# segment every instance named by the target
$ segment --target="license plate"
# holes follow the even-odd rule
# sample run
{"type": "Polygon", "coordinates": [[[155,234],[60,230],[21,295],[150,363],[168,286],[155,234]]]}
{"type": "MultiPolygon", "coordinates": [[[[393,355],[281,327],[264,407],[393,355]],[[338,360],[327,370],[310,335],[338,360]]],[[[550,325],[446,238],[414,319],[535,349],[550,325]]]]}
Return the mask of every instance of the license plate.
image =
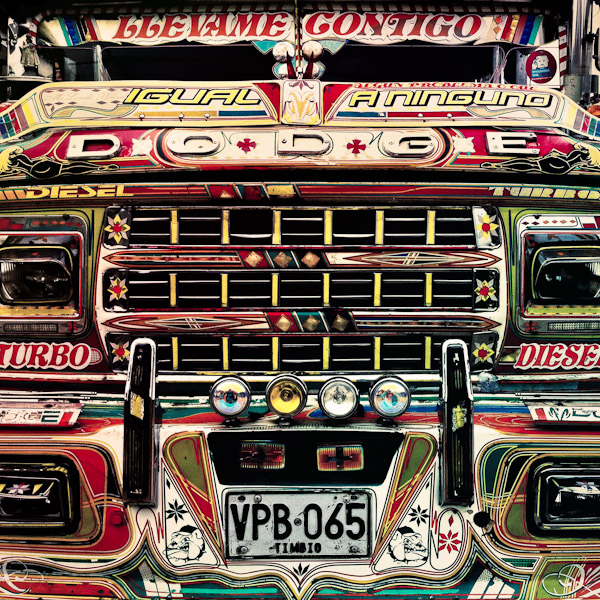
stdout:
{"type": "Polygon", "coordinates": [[[313,492],[229,492],[226,496],[226,507],[227,557],[232,558],[262,558],[267,557],[290,558],[363,557],[370,555],[370,495],[364,491],[328,491],[313,492]]]}

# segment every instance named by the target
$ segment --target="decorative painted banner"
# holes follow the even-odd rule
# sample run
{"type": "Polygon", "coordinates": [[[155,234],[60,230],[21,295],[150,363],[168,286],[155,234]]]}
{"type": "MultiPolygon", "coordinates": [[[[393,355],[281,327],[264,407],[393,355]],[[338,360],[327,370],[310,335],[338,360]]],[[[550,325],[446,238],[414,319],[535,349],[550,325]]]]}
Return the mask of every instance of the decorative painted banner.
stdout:
{"type": "Polygon", "coordinates": [[[587,370],[600,367],[600,344],[595,343],[589,344],[575,344],[567,345],[562,343],[554,344],[542,344],[533,343],[529,344],[521,344],[518,358],[514,365],[516,369],[528,370],[533,369],[583,369],[587,370]]]}
{"type": "Polygon", "coordinates": [[[251,12],[243,13],[209,12],[176,13],[166,14],[121,15],[85,16],[55,16],[42,20],[37,30],[37,36],[54,46],[74,46],[92,41],[127,43],[139,45],[154,45],[185,41],[206,44],[220,45],[243,41],[269,40],[274,41],[293,40],[295,36],[293,15],[288,12],[251,12]]]}
{"type": "MultiPolygon", "coordinates": [[[[228,126],[300,125],[304,126],[329,125],[344,127],[367,126],[371,128],[412,127],[424,128],[431,138],[409,144],[406,139],[398,151],[433,160],[443,147],[431,128],[465,125],[471,127],[525,127],[547,127],[567,129],[592,139],[600,139],[600,121],[561,93],[553,90],[514,85],[474,83],[387,83],[325,84],[314,79],[264,82],[216,82],[190,83],[183,87],[177,82],[114,84],[110,82],[56,83],[39,86],[0,115],[0,137],[4,139],[16,138],[40,129],[70,129],[124,127],[171,127],[187,130],[188,137],[192,128],[213,129],[228,126]]],[[[352,158],[358,156],[374,141],[356,131],[344,141],[341,135],[331,132],[331,139],[312,127],[311,132],[282,132],[277,139],[277,153],[291,157],[303,154],[324,154],[338,140],[352,158]]],[[[186,152],[194,145],[201,156],[223,146],[224,140],[208,134],[191,141],[182,135],[175,135],[171,153],[186,152]]],[[[257,154],[262,139],[259,132],[237,131],[234,143],[236,150],[245,155],[257,154]]],[[[387,157],[397,157],[392,144],[381,139],[382,148],[387,157]]],[[[540,170],[535,163],[512,166],[513,170],[540,170]]],[[[146,150],[152,139],[138,139],[136,151],[146,150]]],[[[110,157],[114,148],[109,144],[105,156],[110,157]]]]}
{"type": "MultiPolygon", "coordinates": [[[[95,9],[93,15],[62,15],[50,10],[36,16],[29,24],[29,34],[34,38],[39,37],[52,46],[74,46],[93,41],[97,41],[151,45],[185,41],[207,44],[226,44],[235,42],[295,40],[295,20],[292,12],[194,12],[152,13],[140,15],[115,15],[95,9]]],[[[458,44],[507,42],[518,45],[539,45],[543,37],[542,16],[531,14],[467,14],[404,12],[366,12],[320,11],[303,16],[301,28],[301,40],[350,40],[362,43],[383,45],[406,41],[421,41],[452,45],[458,44]]]]}
{"type": "Polygon", "coordinates": [[[347,126],[366,124],[391,127],[398,124],[416,126],[433,126],[465,123],[470,125],[489,124],[491,118],[502,126],[539,126],[560,127],[600,140],[600,121],[566,96],[554,90],[517,85],[447,82],[419,83],[391,83],[323,84],[323,123],[347,126]]]}
{"type": "Polygon", "coordinates": [[[48,84],[37,88],[0,116],[0,136],[6,138],[20,135],[49,125],[53,127],[68,126],[80,127],[90,121],[102,126],[153,125],[170,123],[174,125],[219,126],[229,123],[253,125],[266,125],[279,123],[280,86],[278,82],[268,83],[232,83],[222,82],[190,83],[183,87],[180,82],[161,82],[161,86],[136,84],[115,86],[112,82],[85,82],[66,85],[62,83],[48,84]]]}
{"type": "Polygon", "coordinates": [[[519,45],[530,45],[542,43],[542,16],[497,14],[484,16],[477,14],[460,15],[456,14],[405,12],[356,12],[322,11],[305,16],[302,21],[302,39],[351,41],[375,45],[384,45],[407,41],[420,41],[448,45],[508,42],[519,45]]]}
{"type": "Polygon", "coordinates": [[[49,369],[58,370],[69,369],[82,370],[91,365],[101,362],[102,357],[99,351],[84,343],[72,344],[68,342],[60,343],[8,343],[0,342],[0,368],[5,369],[11,368],[16,369],[49,369]]]}

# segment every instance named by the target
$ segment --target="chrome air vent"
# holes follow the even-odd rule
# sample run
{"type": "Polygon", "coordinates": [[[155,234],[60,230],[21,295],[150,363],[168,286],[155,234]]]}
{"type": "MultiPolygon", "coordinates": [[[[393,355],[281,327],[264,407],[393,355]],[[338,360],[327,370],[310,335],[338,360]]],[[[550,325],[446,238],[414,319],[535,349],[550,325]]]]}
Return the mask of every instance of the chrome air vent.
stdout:
{"type": "Polygon", "coordinates": [[[232,244],[237,245],[242,245],[271,244],[273,233],[273,211],[264,209],[237,209],[229,211],[229,236],[232,244]]]}
{"type": "Polygon", "coordinates": [[[337,307],[365,307],[374,305],[374,276],[372,273],[364,272],[349,273],[345,272],[337,272],[330,275],[330,293],[331,305],[337,307]]]}
{"type": "Polygon", "coordinates": [[[439,273],[432,274],[432,291],[431,306],[443,308],[451,307],[460,308],[471,308],[473,305],[474,287],[473,275],[472,271],[466,270],[450,270],[439,273]]]}
{"type": "Polygon", "coordinates": [[[324,230],[325,218],[323,210],[311,210],[309,214],[304,210],[287,210],[281,212],[281,241],[282,245],[298,245],[302,246],[313,245],[320,245],[324,244],[324,230]]]}
{"type": "Polygon", "coordinates": [[[360,209],[354,210],[343,210],[338,210],[332,211],[332,221],[333,245],[363,245],[365,246],[374,245],[376,241],[376,211],[360,209]]]}
{"type": "Polygon", "coordinates": [[[289,371],[317,371],[321,370],[323,362],[323,338],[314,336],[286,336],[279,339],[280,370],[289,371]]]}
{"type": "Polygon", "coordinates": [[[421,210],[398,210],[390,209],[383,211],[384,215],[383,227],[384,235],[383,240],[385,244],[390,245],[402,246],[407,245],[424,245],[427,243],[428,213],[430,211],[433,217],[433,211],[421,210]]]}
{"type": "Polygon", "coordinates": [[[191,245],[195,246],[212,245],[216,245],[220,244],[221,238],[221,229],[222,211],[217,209],[212,210],[208,209],[203,209],[199,210],[187,210],[172,214],[172,220],[178,219],[178,243],[182,245],[191,245]]]}
{"type": "Polygon", "coordinates": [[[472,215],[460,209],[437,209],[435,212],[435,244],[463,245],[475,245],[475,235],[472,215]]]}
{"type": "Polygon", "coordinates": [[[171,211],[164,209],[146,209],[137,211],[133,214],[131,225],[131,230],[129,236],[131,246],[138,245],[162,245],[171,243],[171,211]]]}

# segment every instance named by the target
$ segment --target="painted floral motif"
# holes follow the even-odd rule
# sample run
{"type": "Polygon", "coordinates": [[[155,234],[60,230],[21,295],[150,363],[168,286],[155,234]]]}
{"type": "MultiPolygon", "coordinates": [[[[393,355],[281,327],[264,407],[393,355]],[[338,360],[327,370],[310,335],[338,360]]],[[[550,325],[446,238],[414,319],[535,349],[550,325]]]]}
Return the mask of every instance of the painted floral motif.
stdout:
{"type": "Polygon", "coordinates": [[[127,295],[128,290],[125,281],[117,277],[111,278],[109,286],[107,290],[110,294],[109,301],[116,301],[127,298],[126,293],[127,295]]]}
{"type": "Polygon", "coordinates": [[[113,357],[112,359],[113,363],[124,362],[128,360],[130,354],[129,347],[130,344],[128,340],[127,342],[121,342],[113,343],[115,342],[110,342],[112,349],[112,353],[113,357]]]}
{"type": "Polygon", "coordinates": [[[120,244],[122,239],[128,239],[127,233],[131,228],[127,222],[127,218],[122,218],[117,214],[114,218],[108,217],[108,225],[103,229],[109,233],[108,238],[109,240],[112,239],[118,244],[120,244]]]}
{"type": "Polygon", "coordinates": [[[497,300],[496,291],[492,284],[495,282],[485,280],[483,281],[476,279],[477,287],[475,288],[476,298],[476,302],[486,302],[490,299],[495,301],[497,300]]]}
{"type": "Polygon", "coordinates": [[[475,357],[475,363],[492,363],[492,357],[495,353],[494,350],[484,343],[480,343],[477,347],[473,352],[473,356],[475,357]]]}
{"type": "Polygon", "coordinates": [[[484,217],[479,217],[479,221],[476,226],[485,240],[492,239],[498,234],[497,230],[499,226],[495,223],[496,219],[495,215],[491,217],[486,213],[482,216],[484,217]]]}
{"type": "Polygon", "coordinates": [[[535,321],[529,321],[525,323],[525,331],[529,333],[535,333],[537,330],[538,323],[535,321]]]}
{"type": "Polygon", "coordinates": [[[253,141],[248,138],[246,138],[242,141],[238,141],[237,145],[244,153],[248,153],[249,152],[256,148],[256,142],[253,141]]]}
{"type": "Polygon", "coordinates": [[[131,152],[132,156],[144,156],[149,155],[152,150],[153,146],[152,140],[139,138],[140,139],[132,139],[132,148],[131,152]]]}
{"type": "Polygon", "coordinates": [[[347,144],[347,149],[352,151],[352,154],[358,154],[366,149],[366,145],[359,140],[355,139],[351,142],[347,144]]]}
{"type": "Polygon", "coordinates": [[[455,151],[468,154],[469,155],[475,152],[474,141],[474,137],[463,137],[465,138],[458,137],[454,137],[453,140],[453,144],[455,151]]]}
{"type": "Polygon", "coordinates": [[[409,522],[416,522],[417,525],[424,523],[429,519],[429,515],[427,510],[419,505],[410,509],[409,514],[409,522]]]}
{"type": "Polygon", "coordinates": [[[447,550],[449,554],[450,553],[455,552],[459,549],[460,543],[459,535],[449,530],[446,534],[441,532],[439,537],[440,541],[439,546],[439,551],[447,550]]]}
{"type": "Polygon", "coordinates": [[[8,494],[17,495],[21,495],[29,491],[30,487],[30,485],[28,484],[22,483],[20,484],[15,484],[8,488],[7,492],[8,494]]]}
{"type": "Polygon", "coordinates": [[[167,519],[173,519],[176,524],[180,520],[184,520],[184,517],[188,512],[184,505],[181,502],[180,504],[176,498],[173,502],[168,503],[169,508],[166,511],[166,515],[167,519]]]}

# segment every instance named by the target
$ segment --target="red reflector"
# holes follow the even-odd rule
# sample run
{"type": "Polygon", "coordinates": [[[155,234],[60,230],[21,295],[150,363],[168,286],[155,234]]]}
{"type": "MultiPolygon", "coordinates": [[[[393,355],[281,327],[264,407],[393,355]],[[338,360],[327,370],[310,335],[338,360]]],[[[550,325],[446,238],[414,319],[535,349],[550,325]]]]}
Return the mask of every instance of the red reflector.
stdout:
{"type": "Polygon", "coordinates": [[[319,447],[317,450],[317,462],[319,471],[357,471],[363,469],[364,461],[364,455],[362,445],[340,445],[338,446],[331,446],[319,447]]]}
{"type": "Polygon", "coordinates": [[[285,468],[285,448],[283,444],[268,442],[242,442],[240,449],[240,469],[247,469],[272,470],[279,470],[285,468]]]}

